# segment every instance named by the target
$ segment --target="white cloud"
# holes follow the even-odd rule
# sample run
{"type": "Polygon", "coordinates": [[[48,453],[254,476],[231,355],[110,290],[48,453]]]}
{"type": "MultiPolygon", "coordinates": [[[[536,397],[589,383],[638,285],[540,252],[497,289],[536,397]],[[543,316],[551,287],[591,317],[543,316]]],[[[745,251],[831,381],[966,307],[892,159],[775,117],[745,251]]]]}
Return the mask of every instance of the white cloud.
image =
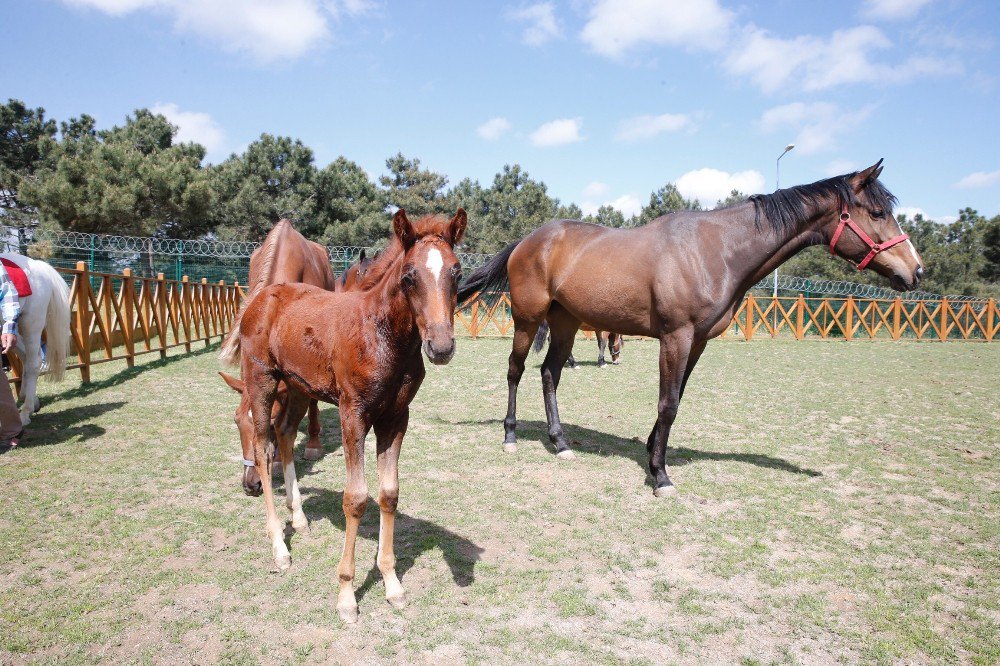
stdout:
{"type": "Polygon", "coordinates": [[[589,18],[580,35],[582,40],[598,54],[613,58],[619,58],[632,49],[642,45],[673,46],[696,50],[715,50],[724,46],[734,17],[732,12],[721,7],[716,0],[598,0],[591,10],[589,18]]]}
{"type": "MultiPolygon", "coordinates": [[[[584,217],[596,215],[600,207],[609,205],[619,211],[627,218],[638,214],[644,205],[637,195],[632,193],[628,193],[618,197],[613,200],[604,200],[601,202],[590,200],[583,201],[580,205],[580,207],[584,217]]],[[[607,188],[600,183],[594,184],[604,186],[604,192],[607,188]]]]}
{"type": "Polygon", "coordinates": [[[862,16],[870,19],[888,21],[911,19],[925,6],[933,0],[865,0],[862,10],[862,16]]]}
{"type": "Polygon", "coordinates": [[[153,114],[162,114],[173,124],[178,126],[178,132],[175,138],[175,142],[197,142],[206,148],[209,158],[216,157],[223,157],[225,138],[224,132],[208,113],[188,111],[183,111],[174,103],[158,103],[149,109],[153,114]]]}
{"type": "Polygon", "coordinates": [[[510,17],[517,21],[527,23],[522,35],[522,41],[531,46],[540,46],[554,39],[559,39],[563,38],[563,33],[556,19],[553,3],[538,3],[510,13],[510,17]]]}
{"type": "Polygon", "coordinates": [[[503,117],[495,117],[485,122],[476,129],[476,133],[482,138],[489,141],[494,141],[500,138],[506,132],[510,129],[511,125],[509,121],[503,117]]]}
{"type": "Polygon", "coordinates": [[[892,43],[881,30],[873,26],[864,25],[833,32],[829,38],[803,35],[788,39],[773,36],[767,31],[751,25],[746,27],[725,59],[724,66],[731,74],[749,77],[763,92],[774,92],[782,88],[794,87],[809,91],[818,91],[845,84],[862,83],[899,84],[920,76],[954,74],[962,70],[957,62],[929,56],[916,56],[894,66],[871,61],[873,53],[891,48],[892,43]]]}
{"type": "Polygon", "coordinates": [[[830,150],[836,147],[839,136],[850,132],[867,119],[875,107],[869,106],[853,111],[843,111],[837,105],[826,102],[817,102],[811,103],[795,102],[769,109],[763,113],[760,122],[762,130],[769,133],[781,130],[789,130],[797,133],[793,141],[796,151],[803,154],[811,154],[830,150]]]}
{"type": "Polygon", "coordinates": [[[955,187],[965,189],[991,187],[991,186],[1000,185],[1000,170],[989,172],[977,172],[967,175],[955,184],[955,187]]]}
{"type": "Polygon", "coordinates": [[[665,132],[675,132],[687,128],[693,128],[693,123],[690,117],[684,114],[668,114],[658,115],[643,115],[627,119],[621,122],[616,136],[619,140],[628,141],[636,141],[653,138],[665,132]]]}
{"type": "Polygon", "coordinates": [[[533,145],[540,147],[558,146],[583,141],[580,131],[582,127],[582,118],[574,118],[572,119],[560,119],[551,121],[542,125],[531,134],[529,138],[533,145]]]}
{"type": "Polygon", "coordinates": [[[329,18],[337,20],[344,16],[359,16],[374,7],[369,0],[80,0],[64,0],[67,4],[95,9],[117,17],[140,9],[152,11],[171,20],[175,32],[197,35],[228,51],[245,52],[264,62],[297,58],[325,42],[330,37],[329,18]]]}
{"type": "Polygon", "coordinates": [[[850,160],[842,159],[837,159],[828,163],[824,170],[825,175],[829,177],[837,176],[855,172],[859,170],[858,164],[850,160]]]}
{"type": "Polygon", "coordinates": [[[582,193],[584,197],[589,199],[601,197],[608,192],[609,188],[607,184],[600,182],[590,182],[584,189],[582,193]]]}
{"type": "Polygon", "coordinates": [[[765,185],[765,178],[760,172],[753,170],[744,171],[731,174],[720,170],[709,168],[703,168],[683,174],[675,183],[678,190],[685,198],[696,199],[705,206],[712,206],[719,200],[725,199],[734,189],[746,194],[753,194],[762,192],[765,185]]]}
{"type": "Polygon", "coordinates": [[[906,206],[896,206],[893,212],[896,217],[904,215],[910,220],[913,220],[917,215],[921,215],[924,219],[931,219],[929,215],[920,207],[906,206]]]}

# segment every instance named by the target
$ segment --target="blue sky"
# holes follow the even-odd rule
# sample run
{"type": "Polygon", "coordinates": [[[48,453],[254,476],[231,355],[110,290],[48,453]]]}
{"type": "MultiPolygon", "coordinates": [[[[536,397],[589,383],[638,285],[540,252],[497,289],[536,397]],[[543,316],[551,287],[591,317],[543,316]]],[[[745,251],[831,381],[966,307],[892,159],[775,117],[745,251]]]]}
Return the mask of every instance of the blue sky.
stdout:
{"type": "Polygon", "coordinates": [[[504,164],[517,162],[564,202],[577,202],[588,212],[607,202],[631,214],[664,182],[676,182],[684,193],[710,204],[734,186],[746,192],[774,190],[776,158],[790,141],[797,147],[781,160],[781,183],[789,186],[860,168],[885,157],[883,180],[899,198],[902,209],[949,221],[965,205],[991,216],[1000,213],[1000,62],[996,40],[1000,32],[1000,5],[993,1],[895,0],[733,2],[726,0],[573,0],[563,2],[312,0],[5,0],[0,96],[20,98],[59,119],[90,112],[102,127],[118,124],[136,107],[157,108],[181,127],[181,137],[203,142],[216,163],[265,132],[295,136],[313,149],[320,167],[341,154],[359,163],[374,178],[384,172],[384,159],[399,151],[448,176],[452,184],[467,176],[487,185],[504,164]]]}

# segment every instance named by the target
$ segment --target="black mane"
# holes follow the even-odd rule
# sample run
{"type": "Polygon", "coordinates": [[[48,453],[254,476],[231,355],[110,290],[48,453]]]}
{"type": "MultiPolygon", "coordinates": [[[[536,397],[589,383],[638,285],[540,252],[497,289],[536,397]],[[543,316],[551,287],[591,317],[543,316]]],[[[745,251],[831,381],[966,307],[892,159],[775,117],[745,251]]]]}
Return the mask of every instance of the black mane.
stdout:
{"type": "MultiPolygon", "coordinates": [[[[851,185],[851,180],[857,172],[802,185],[778,190],[770,194],[759,194],[748,197],[755,207],[755,225],[758,230],[762,230],[762,217],[768,221],[776,232],[780,233],[794,228],[796,224],[807,216],[811,207],[835,196],[839,206],[845,203],[857,206],[860,202],[851,185]]],[[[865,184],[863,191],[871,205],[890,213],[898,200],[876,179],[872,179],[865,184]]]]}

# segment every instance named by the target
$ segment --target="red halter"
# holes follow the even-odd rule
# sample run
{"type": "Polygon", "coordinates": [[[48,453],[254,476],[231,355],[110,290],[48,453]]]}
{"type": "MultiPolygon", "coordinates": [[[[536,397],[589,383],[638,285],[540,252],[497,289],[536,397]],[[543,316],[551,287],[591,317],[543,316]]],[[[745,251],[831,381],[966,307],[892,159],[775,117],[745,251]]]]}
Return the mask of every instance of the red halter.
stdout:
{"type": "Polygon", "coordinates": [[[869,246],[869,252],[857,265],[858,270],[864,270],[877,254],[898,244],[909,239],[908,234],[904,233],[889,240],[879,243],[874,242],[857,223],[851,219],[846,202],[844,203],[840,217],[840,222],[832,238],[829,246],[831,254],[835,254],[835,247],[845,227],[850,227],[860,239],[869,246]]]}

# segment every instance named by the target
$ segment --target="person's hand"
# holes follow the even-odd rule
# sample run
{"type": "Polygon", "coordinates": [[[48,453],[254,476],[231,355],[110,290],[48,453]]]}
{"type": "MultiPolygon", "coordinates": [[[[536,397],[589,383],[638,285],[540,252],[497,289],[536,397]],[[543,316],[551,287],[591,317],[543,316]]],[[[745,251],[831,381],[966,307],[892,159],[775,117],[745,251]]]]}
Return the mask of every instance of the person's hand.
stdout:
{"type": "Polygon", "coordinates": [[[4,354],[8,353],[16,346],[17,340],[17,336],[14,334],[5,333],[5,334],[0,335],[0,345],[4,354]]]}

